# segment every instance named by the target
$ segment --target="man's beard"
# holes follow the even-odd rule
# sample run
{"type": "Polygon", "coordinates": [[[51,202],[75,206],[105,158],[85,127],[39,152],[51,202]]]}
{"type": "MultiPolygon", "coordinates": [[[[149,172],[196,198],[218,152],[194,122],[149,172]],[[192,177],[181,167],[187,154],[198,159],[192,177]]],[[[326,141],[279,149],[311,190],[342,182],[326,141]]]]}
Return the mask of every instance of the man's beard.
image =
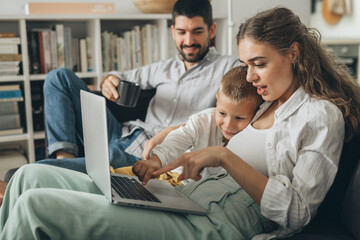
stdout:
{"type": "Polygon", "coordinates": [[[202,48],[200,44],[194,44],[189,46],[187,45],[181,45],[180,48],[181,49],[177,48],[184,61],[191,62],[191,63],[195,63],[201,61],[205,56],[208,53],[209,49],[209,41],[208,44],[202,48]],[[183,51],[182,49],[186,47],[195,47],[200,49],[199,52],[194,54],[190,54],[186,55],[183,51]]]}

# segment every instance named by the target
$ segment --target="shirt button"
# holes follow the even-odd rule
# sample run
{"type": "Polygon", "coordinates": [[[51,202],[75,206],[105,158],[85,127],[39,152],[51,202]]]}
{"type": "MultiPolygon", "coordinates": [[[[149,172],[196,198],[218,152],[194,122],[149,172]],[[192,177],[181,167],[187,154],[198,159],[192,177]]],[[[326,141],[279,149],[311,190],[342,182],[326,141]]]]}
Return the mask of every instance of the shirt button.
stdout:
{"type": "Polygon", "coordinates": [[[173,99],[173,102],[176,103],[177,101],[177,99],[173,99]]]}
{"type": "Polygon", "coordinates": [[[167,119],[166,122],[169,123],[170,123],[170,119],[167,119]]]}
{"type": "Polygon", "coordinates": [[[271,143],[267,143],[267,146],[270,147],[271,147],[271,143]]]}
{"type": "Polygon", "coordinates": [[[183,81],[181,80],[179,80],[180,85],[183,81]]]}
{"type": "Polygon", "coordinates": [[[272,172],[272,176],[276,176],[276,173],[274,172],[272,172]]]}

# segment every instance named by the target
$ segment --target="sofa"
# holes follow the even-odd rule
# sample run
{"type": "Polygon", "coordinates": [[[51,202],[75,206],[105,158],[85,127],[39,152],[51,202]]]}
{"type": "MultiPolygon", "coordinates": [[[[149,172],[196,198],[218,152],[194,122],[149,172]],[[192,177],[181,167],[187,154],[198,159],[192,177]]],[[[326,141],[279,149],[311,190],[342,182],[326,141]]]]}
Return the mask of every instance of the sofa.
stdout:
{"type": "MultiPolygon", "coordinates": [[[[344,144],[338,171],[337,175],[333,184],[320,207],[316,216],[302,231],[286,239],[289,240],[351,240],[360,239],[360,151],[360,135],[350,141],[344,144]]],[[[107,105],[116,118],[121,122],[139,118],[144,120],[146,115],[147,106],[155,91],[151,90],[142,90],[139,98],[138,105],[134,108],[129,108],[121,107],[110,101],[107,101],[107,105]]]]}
{"type": "MultiPolygon", "coordinates": [[[[320,207],[316,216],[302,231],[286,239],[291,240],[351,240],[360,239],[360,149],[360,135],[350,141],[344,144],[341,156],[338,173],[333,184],[320,207]]],[[[137,106],[133,108],[122,107],[108,100],[107,105],[110,110],[120,123],[121,122],[137,119],[144,120],[149,102],[156,91],[152,90],[141,90],[137,106]]],[[[5,180],[8,181],[16,170],[15,168],[9,171],[5,180]]],[[[97,94],[102,95],[99,91],[97,94]]]]}

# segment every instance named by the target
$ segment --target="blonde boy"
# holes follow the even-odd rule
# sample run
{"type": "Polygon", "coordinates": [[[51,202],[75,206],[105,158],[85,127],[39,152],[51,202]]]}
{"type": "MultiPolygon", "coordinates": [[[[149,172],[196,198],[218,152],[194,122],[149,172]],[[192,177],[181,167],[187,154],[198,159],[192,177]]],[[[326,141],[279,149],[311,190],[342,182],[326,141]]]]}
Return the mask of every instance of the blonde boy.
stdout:
{"type": "MultiPolygon", "coordinates": [[[[191,116],[184,126],[170,132],[163,142],[152,150],[152,156],[147,160],[142,160],[135,163],[132,169],[135,175],[145,184],[152,177],[152,173],[157,170],[173,161],[186,151],[190,149],[192,151],[199,150],[209,146],[227,145],[228,141],[236,134],[241,131],[249,124],[263,99],[258,95],[255,87],[250,83],[246,81],[246,71],[241,67],[235,67],[225,74],[221,81],[216,95],[217,103],[216,108],[210,108],[191,116]]],[[[201,174],[203,178],[218,172],[221,168],[206,168],[201,174]]]]}

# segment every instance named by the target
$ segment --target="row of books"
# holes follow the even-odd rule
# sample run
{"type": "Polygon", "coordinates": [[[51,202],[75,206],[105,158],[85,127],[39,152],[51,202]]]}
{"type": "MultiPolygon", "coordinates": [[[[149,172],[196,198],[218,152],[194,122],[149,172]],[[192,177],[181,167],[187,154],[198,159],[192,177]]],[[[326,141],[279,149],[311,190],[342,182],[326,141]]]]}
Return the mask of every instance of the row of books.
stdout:
{"type": "Polygon", "coordinates": [[[15,37],[15,33],[0,33],[0,76],[2,76],[7,75],[5,76],[15,75],[19,74],[22,71],[21,66],[22,68],[21,62],[20,43],[20,39],[19,37],[15,37]]]}
{"type": "Polygon", "coordinates": [[[22,91],[20,88],[20,84],[13,84],[11,85],[1,85],[0,88],[0,135],[18,134],[23,133],[23,129],[19,107],[19,103],[24,101],[24,97],[23,99],[22,91]]]}
{"type": "Polygon", "coordinates": [[[89,37],[81,39],[72,37],[71,27],[66,27],[62,24],[56,24],[55,26],[47,28],[38,28],[32,29],[28,34],[30,65],[30,73],[32,74],[47,73],[52,70],[57,68],[64,67],[76,72],[85,72],[92,71],[91,48],[90,38],[89,37]]]}
{"type": "Polygon", "coordinates": [[[113,70],[124,71],[150,64],[160,60],[159,39],[159,31],[157,25],[148,24],[142,25],[144,26],[135,25],[131,30],[120,33],[119,35],[115,33],[106,31],[102,32],[102,53],[103,71],[108,72],[113,70]]]}

